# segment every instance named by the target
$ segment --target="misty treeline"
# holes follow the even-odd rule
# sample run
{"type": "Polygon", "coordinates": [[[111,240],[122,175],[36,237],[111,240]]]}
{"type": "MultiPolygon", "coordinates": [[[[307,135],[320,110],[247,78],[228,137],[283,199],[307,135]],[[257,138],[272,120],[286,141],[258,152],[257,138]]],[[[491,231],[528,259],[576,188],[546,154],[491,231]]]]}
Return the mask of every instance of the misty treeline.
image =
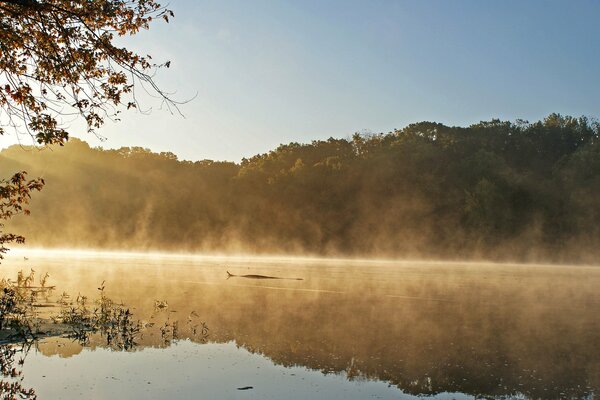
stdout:
{"type": "Polygon", "coordinates": [[[596,121],[553,114],[538,122],[492,120],[467,127],[449,127],[438,123],[420,122],[386,134],[354,135],[350,138],[282,145],[268,153],[245,159],[240,163],[209,161],[179,161],[173,153],[155,153],[139,147],[104,150],[90,147],[84,142],[73,138],[67,145],[42,151],[14,146],[0,153],[0,172],[27,170],[32,177],[44,177],[47,186],[31,200],[31,217],[15,217],[6,228],[26,236],[32,246],[87,247],[116,249],[314,254],[324,255],[444,258],[479,258],[527,261],[597,262],[600,258],[600,127],[596,121]]]}

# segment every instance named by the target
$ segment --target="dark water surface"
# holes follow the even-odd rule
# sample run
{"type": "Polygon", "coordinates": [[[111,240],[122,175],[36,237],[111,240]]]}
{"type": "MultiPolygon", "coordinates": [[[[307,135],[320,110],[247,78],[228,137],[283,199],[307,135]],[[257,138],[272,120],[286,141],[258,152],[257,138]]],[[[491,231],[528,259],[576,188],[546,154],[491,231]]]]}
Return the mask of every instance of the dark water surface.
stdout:
{"type": "Polygon", "coordinates": [[[63,337],[46,338],[29,351],[23,367],[24,385],[35,389],[39,399],[163,399],[369,399],[408,399],[416,396],[444,399],[492,398],[557,398],[591,399],[600,392],[600,268],[592,267],[458,263],[335,261],[296,259],[257,259],[109,254],[69,254],[36,252],[10,255],[1,266],[4,277],[14,278],[19,270],[50,274],[50,283],[56,286],[54,299],[63,292],[88,296],[93,301],[103,280],[109,297],[128,306],[143,327],[127,352],[107,343],[106,337],[93,334],[85,344],[63,337]],[[227,278],[227,270],[236,275],[263,275],[303,280],[227,278]]]}

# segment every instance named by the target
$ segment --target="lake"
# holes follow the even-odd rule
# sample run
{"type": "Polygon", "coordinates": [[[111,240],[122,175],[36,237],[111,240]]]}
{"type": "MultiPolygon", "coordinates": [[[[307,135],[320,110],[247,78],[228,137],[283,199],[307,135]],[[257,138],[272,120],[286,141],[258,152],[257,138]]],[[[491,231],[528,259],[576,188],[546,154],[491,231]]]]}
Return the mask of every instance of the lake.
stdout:
{"type": "Polygon", "coordinates": [[[486,398],[511,399],[593,399],[600,391],[600,267],[447,262],[427,262],[277,258],[212,257],[24,250],[10,253],[0,267],[5,278],[16,279],[18,271],[35,270],[36,281],[46,272],[54,289],[38,301],[40,315],[51,315],[79,296],[85,296],[91,310],[100,294],[129,309],[138,328],[130,341],[120,341],[100,331],[79,339],[66,332],[36,341],[22,354],[21,386],[34,389],[39,399],[191,399],[410,399],[414,398],[461,399],[486,398]],[[259,275],[284,279],[258,279],[238,275],[259,275]]]}

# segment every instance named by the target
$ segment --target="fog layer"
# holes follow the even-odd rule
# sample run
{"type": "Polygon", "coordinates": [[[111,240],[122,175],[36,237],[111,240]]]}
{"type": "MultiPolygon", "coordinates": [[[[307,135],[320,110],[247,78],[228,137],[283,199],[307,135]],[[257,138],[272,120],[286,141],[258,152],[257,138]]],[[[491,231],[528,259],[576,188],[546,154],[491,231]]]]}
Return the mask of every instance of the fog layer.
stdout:
{"type": "Polygon", "coordinates": [[[7,230],[25,235],[32,246],[85,247],[118,249],[266,253],[294,253],[328,255],[443,258],[478,258],[512,260],[598,263],[600,255],[600,130],[596,122],[552,114],[539,123],[488,121],[465,128],[422,122],[387,134],[355,135],[351,138],[282,145],[268,153],[255,156],[240,163],[209,161],[179,161],[173,153],[153,153],[144,148],[94,149],[76,138],[63,147],[43,151],[15,146],[0,152],[0,171],[4,178],[19,170],[27,170],[31,177],[43,176],[47,186],[31,200],[31,217],[18,216],[7,225],[7,230]]]}

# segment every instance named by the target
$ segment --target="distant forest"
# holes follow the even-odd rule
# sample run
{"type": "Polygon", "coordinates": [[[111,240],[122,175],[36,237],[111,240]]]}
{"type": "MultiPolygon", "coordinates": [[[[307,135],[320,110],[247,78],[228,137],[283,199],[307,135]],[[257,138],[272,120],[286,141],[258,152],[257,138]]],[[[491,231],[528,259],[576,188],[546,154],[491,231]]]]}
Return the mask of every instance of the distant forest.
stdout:
{"type": "Polygon", "coordinates": [[[553,114],[538,122],[492,120],[467,127],[452,127],[425,121],[385,134],[354,135],[350,138],[287,144],[239,163],[212,161],[179,161],[173,153],[155,153],[140,147],[103,150],[73,138],[66,146],[43,150],[14,146],[0,152],[0,169],[3,179],[20,170],[28,171],[30,177],[44,177],[47,186],[31,200],[31,217],[17,216],[7,226],[7,231],[23,234],[32,246],[87,247],[116,249],[306,254],[310,255],[445,258],[598,263],[600,259],[600,124],[584,117],[576,118],[553,114]]]}

